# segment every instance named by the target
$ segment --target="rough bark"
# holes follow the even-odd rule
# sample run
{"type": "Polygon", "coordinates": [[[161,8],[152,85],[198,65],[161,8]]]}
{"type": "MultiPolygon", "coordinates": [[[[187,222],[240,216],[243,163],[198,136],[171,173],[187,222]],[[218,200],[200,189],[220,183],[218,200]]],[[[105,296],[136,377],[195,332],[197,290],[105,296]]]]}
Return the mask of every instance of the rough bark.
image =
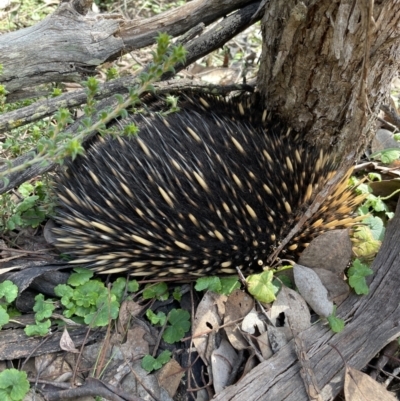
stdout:
{"type": "Polygon", "coordinates": [[[400,2],[389,0],[377,2],[364,2],[349,0],[332,0],[298,2],[294,0],[267,1],[262,23],[263,39],[263,52],[258,83],[259,89],[265,96],[266,107],[275,110],[286,119],[297,129],[307,129],[306,139],[327,146],[336,144],[339,151],[345,153],[356,148],[363,149],[368,139],[380,104],[388,94],[388,87],[398,68],[400,53],[400,47],[398,26],[400,19],[400,2]]]}

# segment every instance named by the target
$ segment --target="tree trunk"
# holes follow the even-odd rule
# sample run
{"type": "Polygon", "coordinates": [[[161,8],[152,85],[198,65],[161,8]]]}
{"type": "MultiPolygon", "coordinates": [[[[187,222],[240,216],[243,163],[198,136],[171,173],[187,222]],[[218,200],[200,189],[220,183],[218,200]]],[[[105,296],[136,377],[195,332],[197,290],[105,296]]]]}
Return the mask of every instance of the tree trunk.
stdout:
{"type": "Polygon", "coordinates": [[[400,17],[400,2],[389,0],[377,2],[342,0],[331,0],[298,2],[294,0],[275,0],[267,3],[262,23],[263,41],[263,51],[258,82],[259,91],[264,95],[266,108],[277,112],[296,129],[306,131],[306,139],[323,146],[335,145],[339,153],[347,153],[352,150],[361,151],[370,139],[373,126],[380,105],[388,95],[388,88],[397,71],[400,54],[400,45],[398,28],[400,17]]]}

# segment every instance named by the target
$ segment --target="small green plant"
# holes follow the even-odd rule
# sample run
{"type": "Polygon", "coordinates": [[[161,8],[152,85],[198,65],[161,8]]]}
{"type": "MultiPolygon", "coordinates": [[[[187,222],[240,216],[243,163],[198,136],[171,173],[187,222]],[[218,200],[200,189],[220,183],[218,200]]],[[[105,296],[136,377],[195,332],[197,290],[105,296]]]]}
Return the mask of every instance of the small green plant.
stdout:
{"type": "Polygon", "coordinates": [[[400,158],[400,149],[398,148],[388,148],[374,153],[370,155],[370,158],[374,160],[380,160],[383,164],[388,164],[392,163],[400,158]]]}
{"type": "Polygon", "coordinates": [[[18,7],[11,7],[12,9],[7,12],[7,17],[1,18],[0,23],[0,29],[2,32],[6,32],[24,27],[30,26],[44,19],[48,15],[52,13],[56,8],[56,4],[46,4],[46,7],[41,0],[25,0],[18,3],[18,7]]]}
{"type": "Polygon", "coordinates": [[[366,295],[370,292],[366,282],[366,277],[374,273],[366,264],[362,263],[359,259],[355,259],[352,264],[347,273],[349,280],[349,284],[354,290],[358,295],[366,295]]]}
{"type": "Polygon", "coordinates": [[[51,299],[45,299],[43,294],[38,294],[35,298],[35,304],[33,308],[35,315],[35,325],[27,325],[24,330],[26,335],[31,336],[43,336],[48,335],[51,324],[50,318],[55,308],[55,302],[51,299]]]}
{"type": "Polygon", "coordinates": [[[167,326],[164,332],[162,337],[167,343],[172,344],[179,341],[184,337],[185,333],[189,330],[191,325],[190,320],[190,315],[188,311],[181,309],[172,309],[168,315],[167,320],[167,326]]]}
{"type": "Polygon", "coordinates": [[[4,231],[19,228],[31,227],[35,228],[44,221],[47,215],[51,214],[54,210],[54,206],[46,180],[42,181],[37,181],[33,184],[27,183],[22,184],[14,195],[6,194],[1,194],[0,212],[1,216],[0,225],[0,230],[4,231]]]}
{"type": "Polygon", "coordinates": [[[166,323],[167,317],[164,312],[161,312],[161,311],[156,314],[150,309],[149,308],[146,312],[146,316],[153,325],[157,325],[157,324],[162,326],[166,323]]]}
{"type": "Polygon", "coordinates": [[[61,95],[63,93],[61,88],[53,88],[52,94],[51,95],[52,97],[56,97],[61,95]]]}
{"type": "Polygon", "coordinates": [[[13,283],[9,280],[5,280],[4,282],[0,283],[0,328],[9,322],[10,316],[14,316],[17,314],[13,308],[12,304],[17,297],[18,291],[18,287],[13,283]]]}
{"type": "Polygon", "coordinates": [[[167,316],[162,312],[155,313],[149,309],[146,313],[146,315],[149,320],[153,325],[166,326],[164,331],[162,337],[167,343],[172,344],[181,340],[185,334],[190,328],[190,315],[188,311],[181,309],[172,309],[167,316]]]}
{"type": "MultiPolygon", "coordinates": [[[[8,91],[6,90],[4,85],[0,85],[0,112],[3,112],[5,108],[7,93],[8,95],[8,91]]],[[[1,71],[0,74],[1,76],[1,71]]]]}
{"type": "Polygon", "coordinates": [[[228,277],[222,277],[222,278],[215,276],[210,277],[202,277],[196,280],[195,291],[202,291],[207,290],[215,292],[224,295],[228,295],[240,287],[240,283],[236,276],[228,277]]]}
{"type": "MultiPolygon", "coordinates": [[[[189,329],[191,325],[190,320],[190,315],[188,311],[181,309],[172,309],[167,316],[162,312],[155,313],[149,309],[146,312],[146,316],[153,325],[157,325],[165,327],[162,337],[165,342],[172,344],[181,340],[189,329]]],[[[151,372],[159,369],[170,360],[172,355],[170,351],[165,350],[156,358],[150,355],[146,355],[143,359],[141,365],[146,371],[151,372]]]]}
{"type": "Polygon", "coordinates": [[[274,301],[280,288],[273,284],[273,278],[274,278],[272,270],[267,270],[260,274],[255,274],[250,276],[246,279],[248,286],[248,292],[252,295],[258,300],[265,303],[270,303],[274,301]]]}
{"type": "Polygon", "coordinates": [[[143,299],[153,299],[153,298],[158,300],[163,301],[167,300],[169,296],[167,283],[162,282],[158,282],[160,283],[151,284],[147,284],[145,287],[143,294],[143,299]]]}
{"type": "Polygon", "coordinates": [[[6,369],[0,373],[0,399],[3,401],[22,401],[28,392],[30,387],[26,372],[15,369],[6,369]]]}
{"type": "MultiPolygon", "coordinates": [[[[108,325],[110,321],[117,318],[119,312],[120,304],[123,299],[125,293],[132,293],[137,291],[139,287],[137,281],[133,280],[128,283],[125,278],[120,277],[107,288],[104,283],[97,279],[92,279],[94,273],[89,270],[81,268],[75,268],[73,273],[69,278],[67,284],[62,284],[55,287],[55,294],[61,298],[61,304],[64,308],[64,316],[72,319],[80,323],[84,323],[94,327],[102,327],[108,325]]],[[[28,325],[25,329],[25,333],[30,336],[39,335],[46,335],[51,325],[50,318],[55,308],[56,304],[54,300],[50,299],[44,299],[44,295],[38,294],[35,299],[34,311],[36,312],[35,317],[36,325],[28,325]]]]}
{"type": "Polygon", "coordinates": [[[335,305],[332,313],[327,319],[330,327],[333,332],[338,333],[342,331],[344,329],[345,323],[344,321],[336,316],[336,307],[335,305]]]}
{"type": "Polygon", "coordinates": [[[181,287],[175,287],[172,294],[173,299],[179,302],[181,301],[182,296],[181,287]]]}
{"type": "Polygon", "coordinates": [[[89,270],[81,268],[75,268],[73,273],[70,277],[67,284],[58,285],[55,289],[55,294],[61,298],[61,304],[65,307],[64,314],[67,318],[73,318],[78,321],[96,327],[106,326],[112,319],[116,319],[118,315],[120,305],[125,287],[129,291],[137,291],[138,287],[138,283],[133,280],[127,287],[125,278],[119,278],[111,285],[111,290],[104,285],[105,284],[97,279],[92,279],[94,273],[89,270]]]}
{"type": "Polygon", "coordinates": [[[170,361],[172,354],[169,350],[165,350],[156,358],[150,355],[146,355],[143,359],[141,365],[143,369],[150,373],[154,370],[158,370],[159,369],[168,362],[170,361]]]}
{"type": "Polygon", "coordinates": [[[115,67],[111,67],[107,69],[105,75],[106,73],[106,80],[109,81],[111,80],[119,77],[118,69],[115,67]]]}

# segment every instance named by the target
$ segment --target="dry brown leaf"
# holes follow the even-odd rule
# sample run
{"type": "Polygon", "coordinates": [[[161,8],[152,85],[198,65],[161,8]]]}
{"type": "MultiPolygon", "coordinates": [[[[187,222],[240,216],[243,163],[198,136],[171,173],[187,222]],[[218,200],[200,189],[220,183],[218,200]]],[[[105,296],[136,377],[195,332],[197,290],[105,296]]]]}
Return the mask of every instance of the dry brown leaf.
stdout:
{"type": "MultiPolygon", "coordinates": [[[[129,330],[128,330],[125,343],[119,345],[118,348],[122,355],[121,360],[128,360],[141,359],[144,355],[149,354],[150,348],[156,341],[156,339],[152,337],[147,329],[139,325],[135,325],[129,330]]],[[[118,347],[114,347],[115,352],[118,347]]]]}
{"type": "Polygon", "coordinates": [[[75,353],[79,353],[79,350],[77,350],[73,341],[70,336],[66,327],[64,327],[64,330],[60,340],[60,348],[65,351],[75,353]]]}
{"type": "MultiPolygon", "coordinates": [[[[304,299],[301,295],[287,287],[283,286],[282,287],[269,313],[272,322],[276,325],[276,321],[281,313],[284,313],[286,317],[290,319],[291,324],[299,333],[305,330],[311,326],[311,317],[309,309],[304,299]]],[[[285,320],[285,326],[288,326],[286,318],[285,320]]]]}
{"type": "Polygon", "coordinates": [[[185,372],[176,360],[171,359],[167,364],[163,366],[161,370],[157,372],[157,376],[160,387],[163,387],[167,391],[171,398],[174,396],[179,386],[181,380],[185,373],[185,372]]]}
{"type": "Polygon", "coordinates": [[[400,189],[400,180],[398,179],[393,179],[389,180],[386,180],[370,182],[368,185],[370,186],[372,190],[374,195],[384,197],[390,196],[392,194],[396,191],[400,189]]]}
{"type": "Polygon", "coordinates": [[[240,290],[235,290],[228,298],[225,307],[225,316],[224,320],[225,330],[229,340],[234,348],[238,350],[244,349],[248,347],[248,343],[240,332],[239,327],[241,323],[240,319],[244,318],[254,307],[254,300],[246,293],[240,290]]]}
{"type": "Polygon", "coordinates": [[[244,318],[241,325],[243,331],[250,334],[256,334],[256,329],[259,333],[263,333],[266,331],[265,322],[263,318],[262,319],[263,315],[259,313],[254,309],[252,309],[244,318]]]}
{"type": "Polygon", "coordinates": [[[343,279],[339,277],[334,273],[328,270],[316,268],[312,270],[314,270],[317,274],[328,291],[328,298],[337,305],[340,305],[348,296],[350,292],[350,289],[348,285],[343,279]]]}
{"type": "Polygon", "coordinates": [[[307,267],[296,264],[293,268],[295,283],[299,292],[314,311],[319,315],[323,317],[327,317],[333,313],[333,303],[328,298],[328,292],[327,290],[314,270],[307,267]]]}
{"type": "Polygon", "coordinates": [[[223,338],[219,347],[213,351],[211,358],[212,369],[213,375],[213,381],[214,389],[216,393],[220,392],[227,384],[229,380],[234,366],[238,357],[237,353],[228,341],[223,338]]]}
{"type": "Polygon", "coordinates": [[[270,345],[269,340],[268,332],[264,332],[259,336],[257,338],[258,345],[264,360],[269,359],[273,354],[273,352],[270,345]]]}
{"type": "Polygon", "coordinates": [[[209,291],[206,293],[198,306],[194,320],[193,327],[193,342],[199,355],[207,367],[210,363],[211,354],[214,348],[216,334],[222,322],[221,318],[219,314],[217,305],[221,303],[221,298],[227,300],[226,296],[217,294],[209,291]]]}
{"type": "Polygon", "coordinates": [[[118,326],[118,330],[120,333],[124,333],[130,319],[138,315],[142,312],[143,308],[144,307],[139,304],[131,300],[126,300],[121,303],[121,306],[119,311],[118,326]]]}
{"type": "Polygon", "coordinates": [[[346,401],[397,401],[397,399],[380,384],[367,375],[351,367],[346,367],[344,389],[346,401]]]}
{"type": "Polygon", "coordinates": [[[340,230],[334,230],[326,232],[312,240],[310,244],[302,253],[299,260],[299,264],[311,268],[321,268],[332,271],[334,273],[339,277],[342,275],[348,264],[352,255],[352,246],[347,229],[340,230]]]}
{"type": "Polygon", "coordinates": [[[399,147],[399,143],[395,140],[392,132],[388,130],[384,129],[378,129],[372,141],[371,145],[371,149],[372,153],[373,153],[389,148],[397,148],[399,147]]]}

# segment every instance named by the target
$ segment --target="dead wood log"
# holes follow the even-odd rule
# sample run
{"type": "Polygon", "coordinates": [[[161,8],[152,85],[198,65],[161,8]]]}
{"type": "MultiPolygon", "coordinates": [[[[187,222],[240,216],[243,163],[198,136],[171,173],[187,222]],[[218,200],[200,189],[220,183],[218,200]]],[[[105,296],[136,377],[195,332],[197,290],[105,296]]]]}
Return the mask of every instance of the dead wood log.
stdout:
{"type": "MultiPolygon", "coordinates": [[[[55,12],[34,26],[0,36],[0,64],[4,65],[0,81],[13,96],[9,95],[9,101],[24,97],[17,93],[22,89],[49,82],[72,82],[82,80],[85,76],[94,74],[96,67],[107,61],[111,61],[132,50],[153,44],[158,33],[165,32],[177,37],[200,23],[207,25],[237,9],[253,3],[245,0],[218,1],[210,0],[195,0],[183,6],[144,20],[124,21],[120,15],[82,15],[87,12],[87,7],[81,7],[80,2],[63,2],[55,12]]],[[[258,2],[255,2],[254,14],[258,7],[258,2]]],[[[32,97],[32,91],[28,94],[32,97]]]]}
{"type": "MultiPolygon", "coordinates": [[[[359,369],[363,368],[384,346],[400,335],[400,276],[398,272],[400,265],[400,202],[394,218],[389,224],[384,242],[372,266],[374,273],[370,287],[370,293],[366,296],[351,295],[338,309],[338,316],[346,320],[347,324],[341,333],[335,335],[324,323],[319,323],[302,333],[301,337],[305,344],[312,367],[324,400],[332,400],[343,387],[344,369],[342,358],[330,344],[334,345],[344,357],[349,366],[359,369]]],[[[270,359],[260,364],[238,383],[225,389],[213,399],[217,401],[261,400],[268,401],[305,401],[309,399],[300,375],[301,366],[295,353],[293,340],[270,359]]]]}

